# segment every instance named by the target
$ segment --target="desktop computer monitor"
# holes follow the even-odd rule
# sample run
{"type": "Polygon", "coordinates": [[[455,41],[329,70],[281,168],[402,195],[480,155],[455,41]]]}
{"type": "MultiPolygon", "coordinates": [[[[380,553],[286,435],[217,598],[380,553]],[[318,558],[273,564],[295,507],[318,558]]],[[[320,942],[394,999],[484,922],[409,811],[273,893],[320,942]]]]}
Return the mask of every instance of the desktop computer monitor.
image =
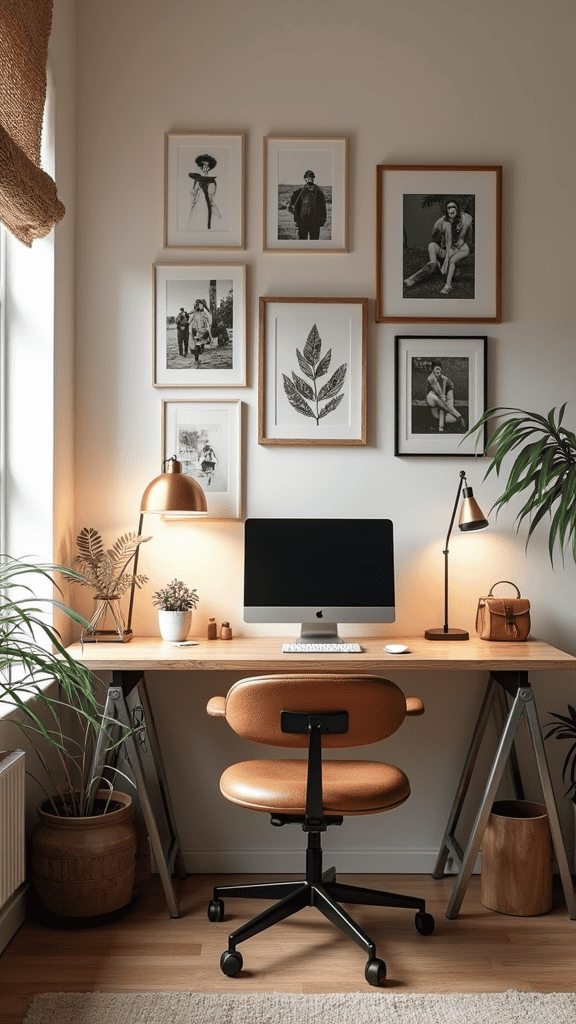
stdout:
{"type": "Polygon", "coordinates": [[[251,623],[298,622],[302,624],[299,642],[340,643],[337,623],[372,623],[393,622],[395,618],[393,523],[387,519],[267,519],[251,518],[245,521],[244,620],[251,623]]]}

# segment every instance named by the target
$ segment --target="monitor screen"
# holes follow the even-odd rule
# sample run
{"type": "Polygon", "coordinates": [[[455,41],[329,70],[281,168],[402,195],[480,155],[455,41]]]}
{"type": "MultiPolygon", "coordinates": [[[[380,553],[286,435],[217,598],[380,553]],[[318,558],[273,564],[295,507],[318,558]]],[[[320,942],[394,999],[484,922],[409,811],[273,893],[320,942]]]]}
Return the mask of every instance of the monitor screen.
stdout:
{"type": "Polygon", "coordinates": [[[316,624],[393,622],[395,617],[393,526],[389,519],[252,519],[245,522],[244,615],[245,622],[299,622],[316,624]]]}

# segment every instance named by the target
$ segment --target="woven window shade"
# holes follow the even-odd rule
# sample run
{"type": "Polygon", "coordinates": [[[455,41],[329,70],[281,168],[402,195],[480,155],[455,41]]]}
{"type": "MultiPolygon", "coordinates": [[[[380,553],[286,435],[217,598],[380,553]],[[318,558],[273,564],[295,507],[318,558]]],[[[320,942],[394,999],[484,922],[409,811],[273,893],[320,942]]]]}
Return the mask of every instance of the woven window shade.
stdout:
{"type": "Polygon", "coordinates": [[[65,210],[58,198],[54,181],[40,166],[41,133],[47,84],[46,72],[48,43],[52,22],[53,0],[0,0],[0,219],[11,232],[26,245],[31,246],[33,239],[47,235],[54,224],[63,218],[65,210]]]}

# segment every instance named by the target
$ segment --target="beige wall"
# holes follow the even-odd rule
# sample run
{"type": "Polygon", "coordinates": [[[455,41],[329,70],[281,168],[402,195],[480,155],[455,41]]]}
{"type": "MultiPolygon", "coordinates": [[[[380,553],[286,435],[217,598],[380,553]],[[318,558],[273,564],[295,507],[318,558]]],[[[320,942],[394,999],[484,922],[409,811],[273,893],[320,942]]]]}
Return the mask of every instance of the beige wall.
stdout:
{"type": "MultiPolygon", "coordinates": [[[[486,509],[498,494],[497,482],[481,483],[484,467],[470,459],[394,458],[394,333],[427,334],[426,325],[376,325],[370,310],[368,411],[369,443],[365,448],[273,449],[257,445],[257,302],[260,295],[375,296],[375,168],[378,163],[502,164],[504,171],[504,322],[490,327],[433,326],[429,334],[489,334],[489,402],[543,411],[568,400],[567,424],[576,426],[574,358],[574,4],[569,0],[175,0],[78,0],[78,177],[76,441],[76,529],[93,524],[109,541],[136,526],[141,493],[161,467],[160,399],[228,396],[243,400],[243,483],[245,516],[389,516],[396,524],[398,611],[396,624],[381,629],[384,636],[417,633],[442,621],[442,546],[461,468],[486,509]],[[249,274],[248,388],[157,390],[151,384],[152,264],[246,262],[249,274]],[[267,134],[347,134],[351,143],[351,238],[349,254],[297,255],[261,253],[262,138],[267,134]],[[165,131],[244,131],[247,136],[247,249],[242,253],[163,252],[163,139],[165,131]]],[[[410,725],[385,754],[402,762],[413,782],[414,797],[390,822],[362,824],[329,841],[346,849],[387,847],[397,851],[396,862],[429,869],[484,681],[438,676],[412,679],[410,689],[428,698],[428,716],[410,725]]],[[[212,849],[286,848],[293,839],[220,804],[215,788],[219,765],[237,753],[237,743],[203,718],[205,700],[217,686],[214,679],[158,678],[150,681],[183,841],[191,866],[209,863],[212,849]],[[205,836],[196,835],[195,811],[204,815],[204,795],[214,802],[205,836]]],[[[532,601],[533,633],[574,653],[576,649],[574,565],[550,569],[543,532],[524,554],[524,538],[515,537],[512,510],[478,538],[455,537],[451,546],[452,623],[473,629],[476,601],[497,579],[514,579],[532,601]]],[[[140,634],[157,632],[150,593],[176,575],[198,589],[202,601],[192,630],[204,635],[208,616],[229,619],[236,634],[279,630],[242,624],[242,524],[222,520],[193,526],[148,524],[154,540],[143,549],[141,565],[152,581],[137,601],[135,627],[140,634]]],[[[542,713],[565,706],[575,681],[548,674],[536,683],[542,713]]],[[[561,753],[550,750],[557,777],[561,753]]]]}

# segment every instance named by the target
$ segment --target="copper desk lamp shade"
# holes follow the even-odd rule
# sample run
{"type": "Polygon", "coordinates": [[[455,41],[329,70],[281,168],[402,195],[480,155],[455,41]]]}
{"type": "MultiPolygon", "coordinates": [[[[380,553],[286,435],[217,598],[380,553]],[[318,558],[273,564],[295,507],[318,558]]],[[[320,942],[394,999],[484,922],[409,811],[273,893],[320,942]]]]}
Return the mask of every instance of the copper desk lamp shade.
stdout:
{"type": "Polygon", "coordinates": [[[448,626],[448,546],[461,494],[464,499],[461,507],[458,524],[459,528],[462,532],[475,532],[486,528],[490,525],[474,498],[472,488],[468,487],[464,471],[461,471],[459,485],[443,552],[445,561],[444,566],[444,626],[425,630],[425,639],[432,640],[457,641],[470,639],[468,631],[448,626]]]}
{"type": "MultiPolygon", "coordinates": [[[[144,492],[140,505],[140,515],[137,537],[142,535],[143,518],[145,514],[156,514],[181,518],[194,518],[207,516],[207,502],[202,488],[194,478],[182,473],[182,465],[174,456],[164,461],[162,473],[151,481],[144,492]]],[[[135,587],[133,582],[131,589],[126,633],[132,635],[131,627],[135,587]]],[[[136,577],[139,551],[139,545],[135,556],[133,573],[136,577]]]]}

